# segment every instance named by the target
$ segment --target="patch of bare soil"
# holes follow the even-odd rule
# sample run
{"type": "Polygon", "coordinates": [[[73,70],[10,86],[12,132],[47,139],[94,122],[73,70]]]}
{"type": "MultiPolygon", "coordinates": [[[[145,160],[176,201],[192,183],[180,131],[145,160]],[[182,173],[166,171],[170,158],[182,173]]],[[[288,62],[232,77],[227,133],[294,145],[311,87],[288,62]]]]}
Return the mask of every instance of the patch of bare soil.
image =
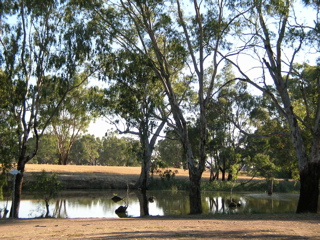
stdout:
{"type": "Polygon", "coordinates": [[[32,219],[24,220],[0,219],[0,239],[107,239],[289,239],[320,239],[320,220],[318,214],[310,215],[286,214],[273,215],[265,214],[255,214],[251,215],[230,215],[196,216],[162,217],[151,217],[119,219],[32,219]]]}

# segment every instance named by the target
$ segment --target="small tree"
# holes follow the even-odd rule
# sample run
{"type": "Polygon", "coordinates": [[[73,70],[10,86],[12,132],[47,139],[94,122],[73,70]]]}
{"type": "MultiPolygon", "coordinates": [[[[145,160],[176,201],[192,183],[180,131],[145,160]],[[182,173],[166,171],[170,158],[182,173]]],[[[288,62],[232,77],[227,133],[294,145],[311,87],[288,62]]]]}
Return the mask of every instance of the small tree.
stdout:
{"type": "Polygon", "coordinates": [[[57,176],[58,175],[54,173],[50,175],[44,170],[43,170],[40,175],[35,176],[36,180],[34,184],[33,183],[32,189],[35,193],[35,196],[40,198],[44,200],[46,205],[46,213],[45,218],[49,217],[49,201],[54,198],[57,197],[59,190],[61,190],[62,186],[59,181],[57,176]]]}
{"type": "Polygon", "coordinates": [[[268,195],[272,195],[273,191],[273,186],[274,174],[277,169],[276,165],[273,163],[269,156],[264,154],[258,153],[253,158],[253,171],[259,175],[265,178],[266,178],[268,191],[268,195]]]}

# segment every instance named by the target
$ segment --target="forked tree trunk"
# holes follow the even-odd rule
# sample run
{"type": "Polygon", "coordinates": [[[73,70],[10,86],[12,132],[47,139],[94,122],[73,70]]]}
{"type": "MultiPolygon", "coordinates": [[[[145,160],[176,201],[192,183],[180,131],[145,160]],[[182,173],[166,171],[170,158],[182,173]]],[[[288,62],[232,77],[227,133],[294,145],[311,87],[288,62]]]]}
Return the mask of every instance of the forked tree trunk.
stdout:
{"type": "Polygon", "coordinates": [[[141,145],[143,150],[142,157],[142,162],[141,171],[139,179],[135,185],[136,188],[140,188],[141,190],[146,191],[147,190],[150,183],[151,160],[153,150],[156,143],[157,138],[165,125],[166,121],[167,120],[163,120],[159,126],[158,126],[156,131],[149,142],[148,135],[149,130],[148,127],[148,120],[145,124],[145,122],[140,122],[141,126],[139,132],[139,136],[141,145]]]}
{"type": "Polygon", "coordinates": [[[311,162],[313,163],[308,163],[302,171],[300,171],[300,185],[301,183],[300,191],[300,195],[297,209],[296,213],[317,213],[318,209],[319,193],[319,189],[320,167],[320,162],[311,162]]]}

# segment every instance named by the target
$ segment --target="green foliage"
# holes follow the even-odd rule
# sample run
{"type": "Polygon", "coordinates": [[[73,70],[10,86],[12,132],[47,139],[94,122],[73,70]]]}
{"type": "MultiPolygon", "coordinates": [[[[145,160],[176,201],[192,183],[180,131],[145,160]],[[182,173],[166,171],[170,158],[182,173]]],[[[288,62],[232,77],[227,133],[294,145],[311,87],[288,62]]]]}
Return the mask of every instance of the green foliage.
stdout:
{"type": "Polygon", "coordinates": [[[109,134],[108,137],[102,139],[102,145],[99,151],[99,164],[103,165],[112,166],[138,166],[139,162],[138,158],[139,156],[141,147],[139,141],[131,138],[118,137],[114,134],[109,134]]]}
{"type": "Polygon", "coordinates": [[[174,131],[168,131],[166,134],[166,138],[162,140],[159,140],[157,146],[156,150],[158,153],[157,157],[155,160],[154,165],[158,165],[160,168],[167,167],[172,167],[179,168],[183,166],[185,162],[185,158],[183,152],[183,148],[181,142],[178,137],[175,133],[174,131]]]}
{"type": "Polygon", "coordinates": [[[35,195],[36,196],[42,199],[47,203],[52,199],[58,196],[59,191],[62,189],[62,185],[61,185],[59,180],[57,174],[53,173],[50,174],[43,170],[40,175],[34,175],[35,181],[31,188],[35,195]]]}
{"type": "Polygon", "coordinates": [[[70,155],[69,160],[70,163],[80,165],[96,165],[100,163],[99,160],[99,151],[101,150],[102,144],[101,139],[97,138],[92,135],[87,134],[76,139],[70,151],[70,155]]]}
{"type": "Polygon", "coordinates": [[[276,167],[274,163],[271,161],[269,156],[264,154],[259,153],[255,155],[252,160],[253,166],[253,171],[258,172],[258,176],[260,176],[264,177],[268,180],[273,179],[274,173],[276,171],[276,167]]]}
{"type": "MultiPolygon", "coordinates": [[[[39,147],[37,155],[30,161],[30,163],[37,164],[57,164],[58,162],[58,157],[57,140],[55,136],[51,134],[44,134],[39,141],[39,147]]],[[[35,141],[37,141],[33,138],[28,139],[28,146],[29,148],[35,145],[35,141]]]]}

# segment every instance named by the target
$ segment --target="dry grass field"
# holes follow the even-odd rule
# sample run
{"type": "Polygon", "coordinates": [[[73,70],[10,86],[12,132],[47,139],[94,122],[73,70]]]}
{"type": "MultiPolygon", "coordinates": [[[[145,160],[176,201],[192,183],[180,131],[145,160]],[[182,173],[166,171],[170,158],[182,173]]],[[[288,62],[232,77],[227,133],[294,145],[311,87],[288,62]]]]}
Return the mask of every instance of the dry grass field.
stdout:
{"type": "MultiPolygon", "coordinates": [[[[100,174],[119,175],[130,176],[134,175],[135,176],[139,176],[142,167],[130,167],[108,166],[99,166],[77,165],[57,165],[35,164],[27,164],[25,171],[28,173],[36,172],[40,172],[44,170],[48,172],[54,172],[62,174],[77,174],[86,173],[91,174],[95,173],[100,174]]],[[[181,169],[170,168],[170,169],[179,171],[178,172],[175,177],[188,177],[188,171],[181,169]]],[[[205,178],[209,178],[209,172],[205,172],[203,176],[205,178]]]]}
{"type": "MultiPolygon", "coordinates": [[[[32,175],[39,173],[44,170],[49,173],[56,173],[59,179],[63,185],[65,189],[87,189],[92,187],[106,189],[123,189],[127,188],[127,185],[131,186],[135,184],[138,179],[140,175],[141,167],[129,167],[107,166],[94,166],[72,165],[57,165],[35,164],[27,164],[25,169],[26,181],[28,185],[28,181],[32,181],[32,175]]],[[[171,169],[173,170],[177,170],[176,179],[188,179],[188,171],[181,169],[171,169]]],[[[209,172],[205,172],[203,176],[204,180],[209,178],[209,172]]],[[[155,178],[159,177],[158,175],[154,175],[155,178]]]]}

